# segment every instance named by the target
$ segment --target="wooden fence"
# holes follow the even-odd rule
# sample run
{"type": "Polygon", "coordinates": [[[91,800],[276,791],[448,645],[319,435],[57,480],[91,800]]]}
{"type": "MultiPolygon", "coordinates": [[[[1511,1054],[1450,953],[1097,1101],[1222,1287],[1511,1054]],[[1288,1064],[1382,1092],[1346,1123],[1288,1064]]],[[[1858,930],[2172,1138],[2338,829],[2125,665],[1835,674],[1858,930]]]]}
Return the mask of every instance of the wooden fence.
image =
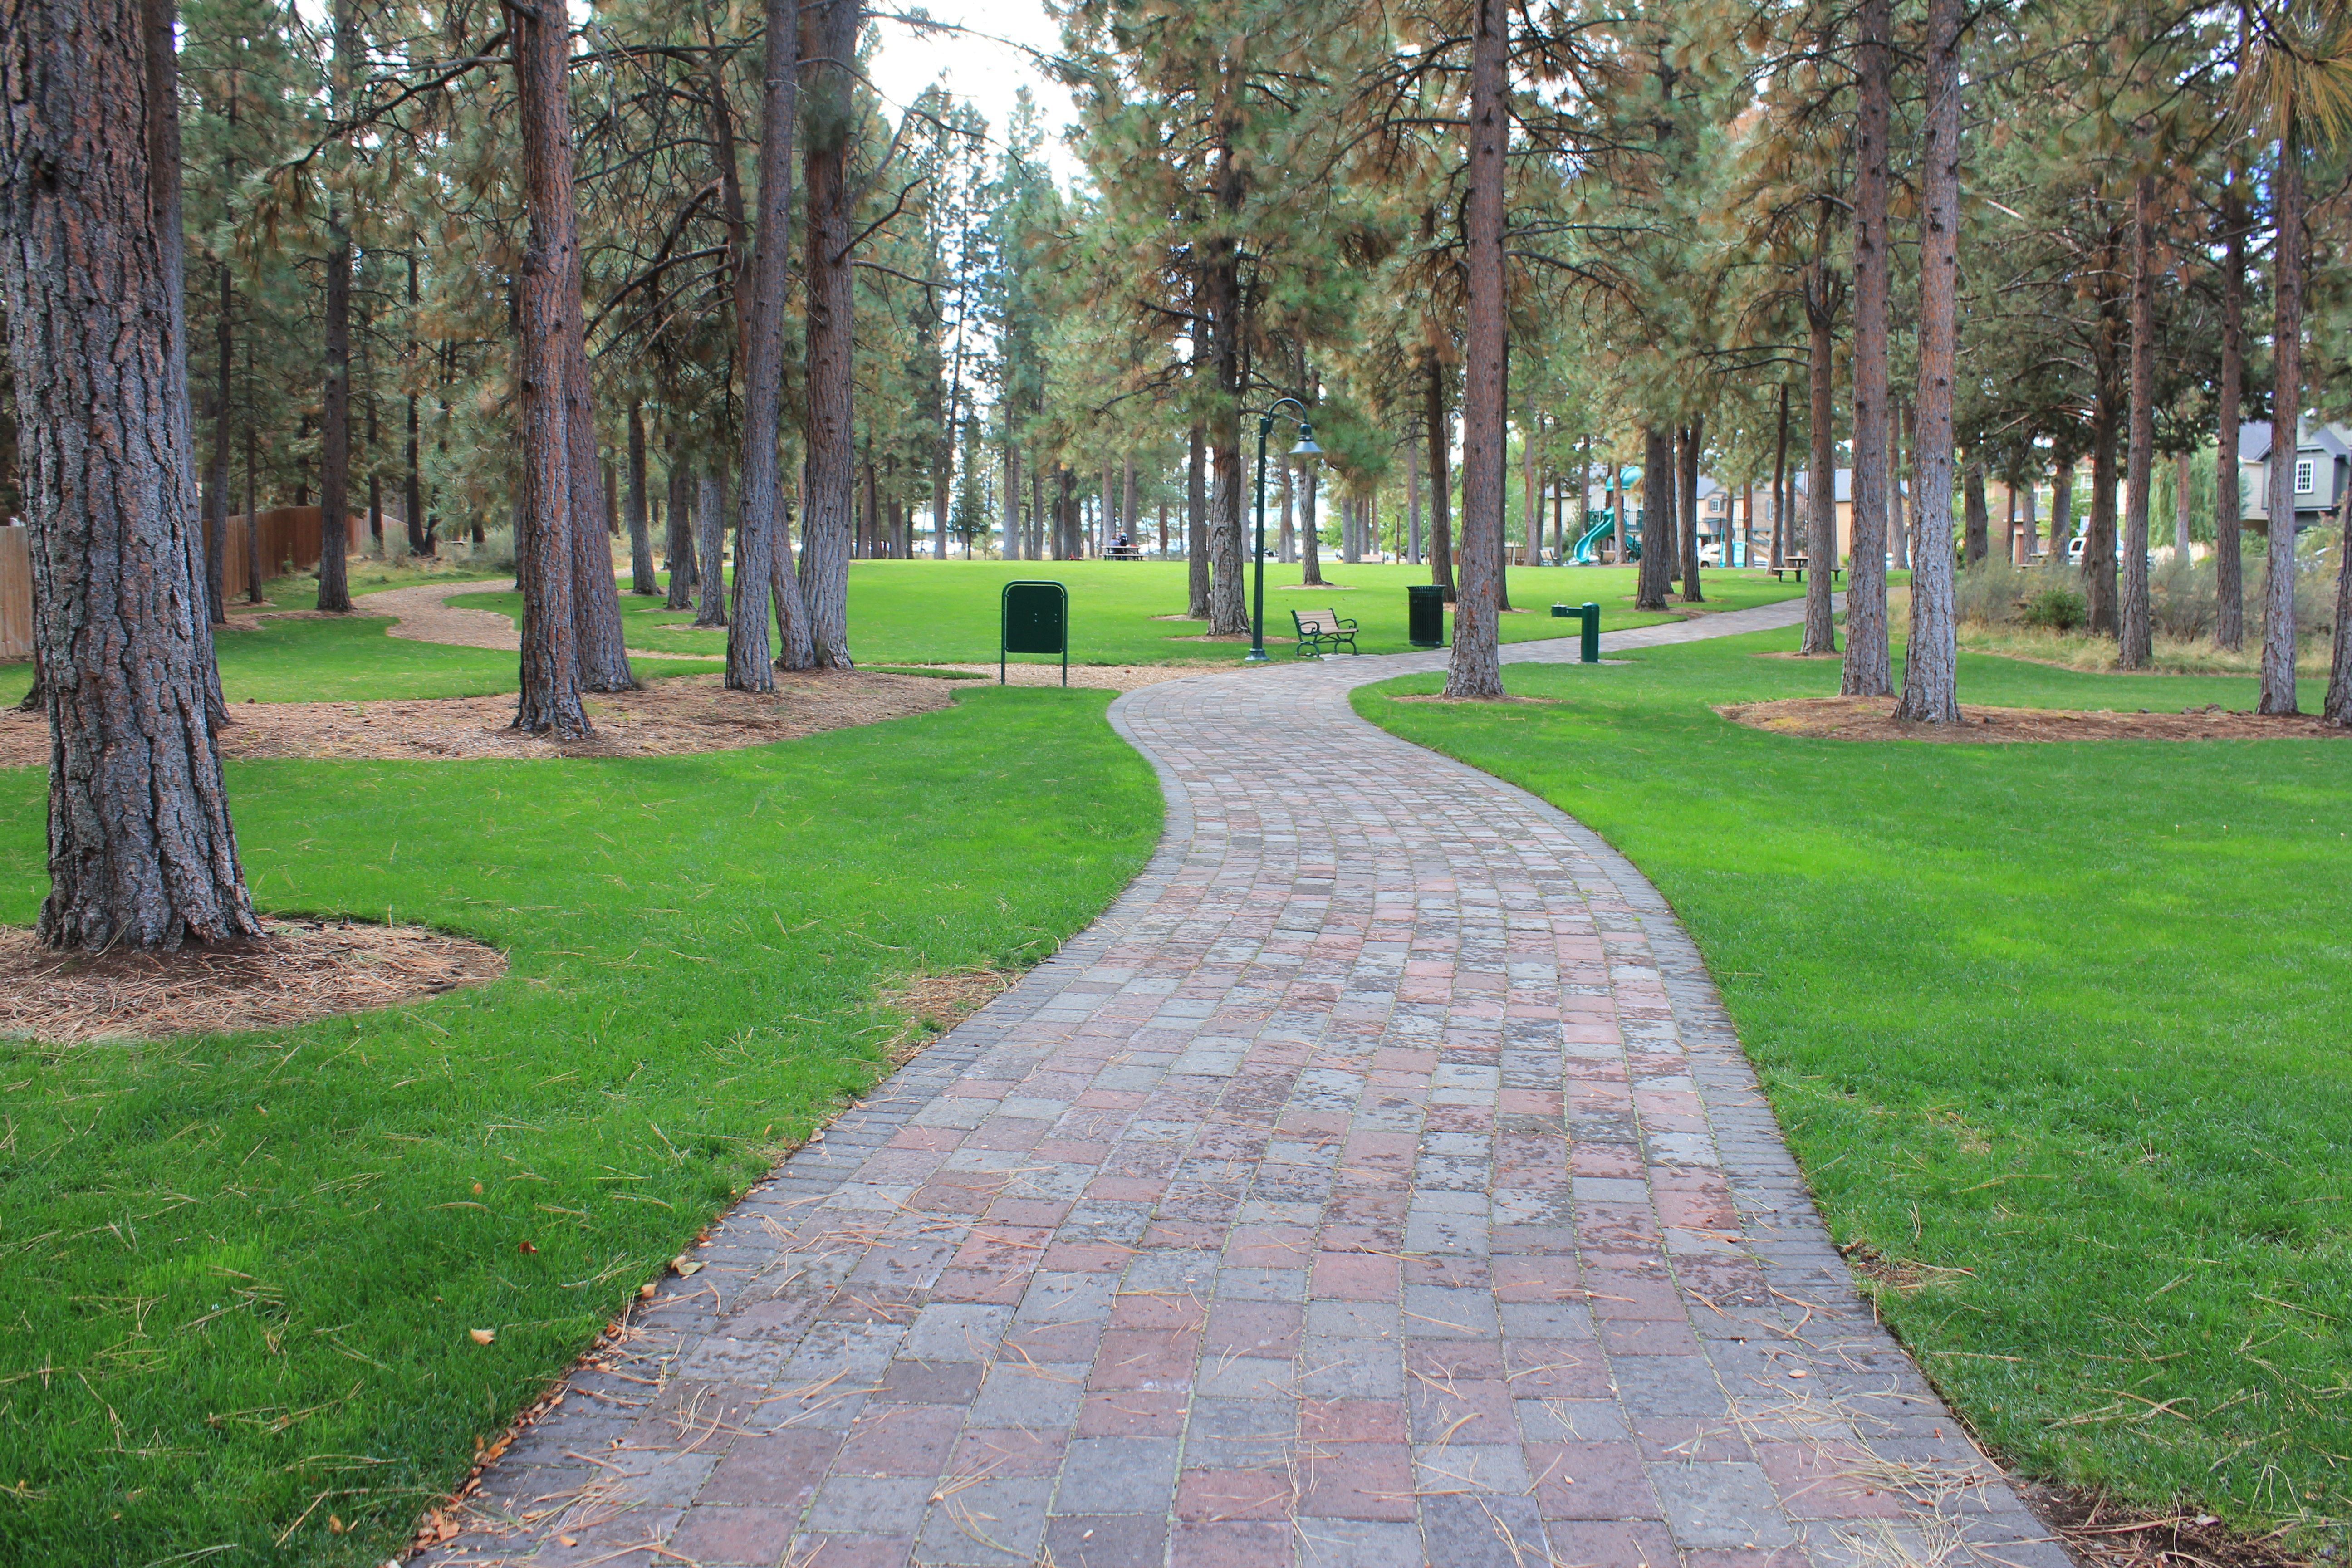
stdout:
{"type": "MultiPolygon", "coordinates": [[[[264,580],[315,567],[320,559],[320,509],[316,506],[275,508],[257,514],[261,549],[261,568],[264,580]]],[[[239,514],[227,517],[224,537],[223,578],[227,592],[234,597],[247,584],[248,519],[239,514]]],[[[350,515],[345,552],[360,550],[369,540],[369,525],[364,514],[350,515]]]]}
{"type": "Polygon", "coordinates": [[[33,653],[32,581],[28,529],[19,526],[0,526],[0,659],[31,658],[33,653]]]}
{"type": "MultiPolygon", "coordinates": [[[[33,653],[32,583],[28,528],[0,525],[0,659],[30,658],[33,653]]],[[[257,514],[264,579],[316,567],[320,559],[320,508],[313,506],[272,509],[257,514]]],[[[242,514],[228,517],[224,535],[223,579],[226,592],[232,600],[241,597],[247,581],[247,521],[242,514]]],[[[370,538],[366,516],[354,514],[349,520],[347,552],[357,552],[370,538]]]]}

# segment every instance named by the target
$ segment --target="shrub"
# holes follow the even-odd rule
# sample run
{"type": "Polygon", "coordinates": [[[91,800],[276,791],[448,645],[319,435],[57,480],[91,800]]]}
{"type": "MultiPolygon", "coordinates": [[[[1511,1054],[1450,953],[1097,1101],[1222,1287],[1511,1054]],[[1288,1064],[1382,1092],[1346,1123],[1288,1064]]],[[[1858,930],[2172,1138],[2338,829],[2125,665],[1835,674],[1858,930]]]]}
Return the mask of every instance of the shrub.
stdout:
{"type": "Polygon", "coordinates": [[[471,546],[467,562],[471,565],[504,571],[516,569],[516,555],[514,535],[510,527],[485,529],[481,542],[471,546]]]}
{"type": "Polygon", "coordinates": [[[2037,591],[2019,613],[2018,619],[2026,626],[2068,633],[2080,629],[2087,621],[2087,605],[2084,597],[2078,590],[2052,584],[2037,591]]]}
{"type": "Polygon", "coordinates": [[[1955,580],[1955,609],[1959,621],[1989,626],[2005,625],[2013,620],[2028,587],[2026,574],[2006,562],[1990,556],[1962,570],[1955,580]]]}

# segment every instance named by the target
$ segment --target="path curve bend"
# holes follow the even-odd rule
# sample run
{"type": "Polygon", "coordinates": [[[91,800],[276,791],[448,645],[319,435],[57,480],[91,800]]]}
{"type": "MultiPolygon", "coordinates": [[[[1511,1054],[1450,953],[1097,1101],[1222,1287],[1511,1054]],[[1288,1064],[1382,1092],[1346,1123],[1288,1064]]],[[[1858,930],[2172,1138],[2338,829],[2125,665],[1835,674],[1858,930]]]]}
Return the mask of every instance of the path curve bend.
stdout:
{"type": "MultiPolygon", "coordinates": [[[[2068,1563],[1874,1317],[1824,1231],[1696,950],[1646,879],[1577,822],[1515,787],[1388,735],[1353,715],[1352,687],[1442,663],[1413,654],[1199,676],[1127,693],[1111,718],[1160,771],[1170,811],[1158,854],[1105,917],[843,1117],[742,1202],[616,1352],[494,1465],[443,1561],[803,1565],[998,1564],[1717,1568],[2068,1563]]],[[[1612,635],[1614,651],[1794,622],[1794,604],[1612,635]]],[[[1511,647],[1508,661],[1573,657],[1566,642],[1511,647]]]]}

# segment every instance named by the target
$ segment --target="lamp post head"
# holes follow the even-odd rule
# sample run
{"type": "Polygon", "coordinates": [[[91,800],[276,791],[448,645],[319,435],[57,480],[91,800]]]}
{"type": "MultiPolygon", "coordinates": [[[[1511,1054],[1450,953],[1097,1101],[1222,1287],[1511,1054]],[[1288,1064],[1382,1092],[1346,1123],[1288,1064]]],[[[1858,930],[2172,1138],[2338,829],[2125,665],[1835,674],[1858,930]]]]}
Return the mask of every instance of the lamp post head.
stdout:
{"type": "Polygon", "coordinates": [[[1311,425],[1302,421],[1299,426],[1299,439],[1289,454],[1293,458],[1307,459],[1318,458],[1325,455],[1323,450],[1316,442],[1313,436],[1311,425]]]}

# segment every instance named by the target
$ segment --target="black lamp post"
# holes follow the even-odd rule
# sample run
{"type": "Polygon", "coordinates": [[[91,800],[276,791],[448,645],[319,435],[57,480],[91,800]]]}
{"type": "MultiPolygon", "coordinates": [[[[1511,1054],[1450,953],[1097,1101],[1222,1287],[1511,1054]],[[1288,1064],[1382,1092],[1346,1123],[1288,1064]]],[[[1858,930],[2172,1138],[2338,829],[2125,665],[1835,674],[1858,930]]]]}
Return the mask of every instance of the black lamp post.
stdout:
{"type": "Polygon", "coordinates": [[[1266,662],[1269,658],[1264,645],[1264,575],[1266,447],[1276,412],[1286,405],[1297,410],[1299,440],[1289,455],[1294,458],[1318,458],[1323,450],[1315,443],[1306,406],[1294,397],[1283,397],[1261,414],[1258,434],[1254,560],[1253,644],[1244,662],[1266,662]]]}

